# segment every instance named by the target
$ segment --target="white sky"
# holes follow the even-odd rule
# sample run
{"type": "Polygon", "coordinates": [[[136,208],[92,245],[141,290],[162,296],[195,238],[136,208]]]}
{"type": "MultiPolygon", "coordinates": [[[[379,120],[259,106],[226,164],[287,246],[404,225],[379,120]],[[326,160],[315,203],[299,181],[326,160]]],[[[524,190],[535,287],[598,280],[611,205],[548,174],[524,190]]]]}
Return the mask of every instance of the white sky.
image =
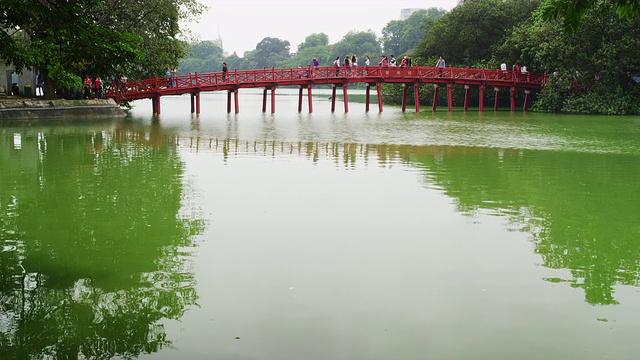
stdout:
{"type": "Polygon", "coordinates": [[[200,22],[187,25],[194,34],[198,35],[200,41],[217,39],[219,33],[223,40],[223,49],[231,55],[234,51],[242,57],[245,51],[253,50],[264,37],[272,37],[290,41],[292,52],[296,52],[298,45],[304,41],[307,36],[313,33],[324,33],[328,35],[330,45],[338,42],[351,30],[362,31],[373,30],[380,38],[382,29],[390,20],[400,20],[400,10],[404,8],[442,8],[449,11],[457,4],[457,0],[307,0],[197,0],[210,9],[201,17],[200,22]]]}

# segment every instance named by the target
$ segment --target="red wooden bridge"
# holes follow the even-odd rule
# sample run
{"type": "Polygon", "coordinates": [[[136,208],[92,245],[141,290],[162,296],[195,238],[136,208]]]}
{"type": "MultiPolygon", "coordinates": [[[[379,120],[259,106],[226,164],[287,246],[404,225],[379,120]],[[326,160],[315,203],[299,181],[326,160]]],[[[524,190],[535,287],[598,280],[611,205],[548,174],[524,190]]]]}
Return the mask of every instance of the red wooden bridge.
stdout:
{"type": "Polygon", "coordinates": [[[376,86],[379,112],[383,112],[383,104],[381,87],[382,83],[396,83],[404,85],[402,111],[406,111],[408,88],[414,86],[416,112],[420,111],[419,93],[421,84],[429,83],[434,85],[435,92],[433,106],[433,111],[437,109],[440,87],[446,87],[449,112],[453,110],[453,85],[463,85],[465,89],[464,109],[468,110],[469,104],[470,86],[479,86],[479,111],[485,111],[485,89],[489,86],[494,87],[495,93],[494,109],[498,110],[500,91],[505,88],[510,90],[511,110],[516,111],[516,88],[525,88],[525,98],[523,110],[527,111],[530,101],[531,89],[541,89],[547,80],[547,75],[540,73],[465,68],[411,67],[371,67],[359,66],[357,67],[331,67],[247,70],[187,75],[168,78],[154,78],[137,81],[132,81],[112,87],[106,95],[119,103],[124,100],[152,99],[153,112],[160,114],[161,110],[160,101],[161,96],[191,94],[191,112],[200,114],[200,92],[227,91],[227,112],[231,112],[232,95],[233,95],[235,112],[239,113],[239,102],[238,93],[240,88],[264,88],[263,96],[262,111],[266,113],[267,103],[267,91],[271,90],[271,112],[275,113],[275,100],[276,88],[286,86],[299,86],[298,111],[302,112],[303,98],[303,90],[307,89],[308,104],[309,112],[313,112],[312,89],[314,85],[330,85],[332,89],[331,112],[335,111],[336,92],[338,87],[342,88],[345,112],[349,111],[348,88],[351,83],[366,83],[366,112],[370,107],[370,86],[376,86]]]}

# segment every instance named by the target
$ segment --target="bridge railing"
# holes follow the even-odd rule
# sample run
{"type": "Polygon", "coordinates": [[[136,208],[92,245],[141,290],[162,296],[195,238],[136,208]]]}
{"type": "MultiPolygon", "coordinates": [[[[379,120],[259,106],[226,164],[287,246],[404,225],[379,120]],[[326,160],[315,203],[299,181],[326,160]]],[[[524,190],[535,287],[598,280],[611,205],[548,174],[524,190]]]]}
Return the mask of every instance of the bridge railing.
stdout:
{"type": "Polygon", "coordinates": [[[543,85],[547,79],[547,75],[542,73],[506,71],[489,69],[455,68],[451,67],[443,68],[427,66],[405,67],[361,66],[353,67],[340,67],[328,66],[313,68],[309,66],[296,68],[266,68],[254,70],[235,70],[227,73],[219,72],[197,74],[190,74],[172,77],[155,78],[128,82],[111,87],[106,96],[126,99],[127,95],[161,91],[169,93],[174,89],[176,93],[183,93],[190,88],[197,92],[203,87],[218,85],[258,84],[255,86],[264,86],[270,83],[277,85],[300,84],[302,80],[317,80],[341,78],[355,78],[362,82],[384,82],[385,80],[394,82],[409,82],[417,79],[423,82],[446,82],[450,81],[476,83],[480,81],[508,84],[517,83],[533,85],[543,85]]]}

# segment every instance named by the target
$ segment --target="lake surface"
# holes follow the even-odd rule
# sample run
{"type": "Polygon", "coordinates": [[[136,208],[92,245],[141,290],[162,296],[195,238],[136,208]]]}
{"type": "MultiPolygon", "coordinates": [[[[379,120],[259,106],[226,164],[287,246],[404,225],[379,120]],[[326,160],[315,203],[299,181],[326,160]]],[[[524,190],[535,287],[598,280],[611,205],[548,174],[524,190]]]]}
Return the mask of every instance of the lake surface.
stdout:
{"type": "Polygon", "coordinates": [[[332,115],[328,91],[314,90],[314,113],[297,112],[297,91],[278,89],[276,114],[263,113],[260,91],[240,90],[240,114],[226,114],[226,93],[203,94],[201,115],[191,115],[189,97],[162,97],[162,115],[153,118],[150,101],[137,101],[126,119],[0,124],[0,359],[177,359],[637,359],[640,346],[640,117],[567,116],[516,112],[430,111],[402,113],[396,106],[365,113],[363,104],[351,103],[347,115],[340,102],[332,115]]]}

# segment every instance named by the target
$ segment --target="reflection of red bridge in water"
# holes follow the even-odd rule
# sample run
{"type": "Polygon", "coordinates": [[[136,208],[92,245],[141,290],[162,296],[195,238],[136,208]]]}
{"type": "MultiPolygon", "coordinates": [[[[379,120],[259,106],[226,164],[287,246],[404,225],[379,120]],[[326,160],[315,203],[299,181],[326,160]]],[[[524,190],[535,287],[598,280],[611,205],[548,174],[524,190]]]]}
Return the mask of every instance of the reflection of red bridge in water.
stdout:
{"type": "Polygon", "coordinates": [[[470,85],[479,86],[479,111],[484,111],[486,86],[493,86],[495,90],[495,98],[494,109],[498,110],[500,88],[510,88],[511,110],[516,111],[516,88],[525,88],[525,98],[523,109],[527,110],[531,99],[530,89],[541,89],[547,80],[546,74],[536,73],[518,73],[511,71],[459,68],[415,67],[359,67],[341,68],[332,67],[279,69],[246,70],[229,72],[226,76],[221,72],[180,76],[172,78],[155,78],[137,81],[129,81],[126,87],[117,88],[107,92],[106,96],[115,99],[118,103],[123,100],[129,101],[148,98],[152,99],[154,113],[161,113],[160,100],[161,96],[191,94],[191,112],[200,113],[200,92],[227,90],[227,112],[231,112],[232,93],[234,97],[235,113],[239,112],[238,90],[242,88],[264,88],[262,110],[266,113],[267,91],[271,89],[271,112],[275,113],[275,100],[276,88],[282,86],[299,86],[298,111],[302,112],[303,96],[303,89],[307,89],[309,113],[313,111],[312,92],[313,85],[332,85],[331,110],[335,112],[336,90],[338,86],[342,87],[345,112],[348,112],[348,88],[350,83],[366,83],[366,111],[369,111],[371,86],[376,86],[379,111],[383,111],[381,83],[404,83],[402,111],[406,110],[408,88],[414,85],[416,113],[420,111],[419,94],[420,85],[427,83],[434,84],[435,92],[432,110],[436,110],[440,86],[446,86],[449,112],[453,110],[453,85],[464,85],[465,89],[464,109],[468,110],[469,105],[470,85]]]}

